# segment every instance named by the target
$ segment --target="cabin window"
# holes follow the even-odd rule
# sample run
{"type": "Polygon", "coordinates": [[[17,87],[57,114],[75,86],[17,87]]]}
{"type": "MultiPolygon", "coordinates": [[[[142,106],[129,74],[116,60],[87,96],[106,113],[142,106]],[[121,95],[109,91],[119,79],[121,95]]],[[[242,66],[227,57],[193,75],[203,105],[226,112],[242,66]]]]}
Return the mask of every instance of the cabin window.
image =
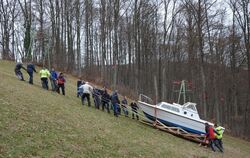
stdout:
{"type": "Polygon", "coordinates": [[[193,114],[191,114],[191,117],[193,117],[193,114]]]}
{"type": "Polygon", "coordinates": [[[185,112],[184,110],[184,114],[187,114],[186,110],[185,112]]]}
{"type": "Polygon", "coordinates": [[[173,111],[180,113],[178,112],[180,112],[178,108],[168,105],[164,104],[160,107],[173,111]]]}
{"type": "Polygon", "coordinates": [[[197,111],[195,106],[191,104],[192,105],[189,105],[186,107],[194,111],[197,111]]]}

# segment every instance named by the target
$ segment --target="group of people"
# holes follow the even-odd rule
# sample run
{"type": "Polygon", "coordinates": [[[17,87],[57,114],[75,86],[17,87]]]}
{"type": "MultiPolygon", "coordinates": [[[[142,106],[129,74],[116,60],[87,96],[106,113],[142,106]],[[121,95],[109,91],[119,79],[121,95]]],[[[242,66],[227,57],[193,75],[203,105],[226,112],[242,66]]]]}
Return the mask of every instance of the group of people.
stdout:
{"type": "MultiPolygon", "coordinates": [[[[39,71],[42,87],[43,89],[49,90],[48,82],[48,78],[50,80],[51,86],[52,91],[56,91],[56,92],[60,93],[60,88],[61,90],[63,95],[65,95],[65,83],[66,81],[62,72],[58,75],[56,71],[52,68],[51,71],[50,71],[44,67],[39,71]]],[[[29,63],[27,64],[27,68],[24,67],[22,63],[17,63],[15,67],[15,73],[19,80],[20,79],[21,81],[25,81],[21,69],[23,69],[28,72],[29,78],[29,84],[33,84],[33,75],[34,71],[36,74],[37,72],[33,63],[29,63]]]]}
{"type": "MultiPolygon", "coordinates": [[[[114,113],[114,116],[118,117],[122,112],[122,110],[124,114],[127,118],[129,116],[128,103],[127,98],[125,95],[120,103],[120,100],[117,91],[117,90],[112,92],[112,94],[110,95],[105,87],[104,87],[101,89],[94,87],[93,87],[87,82],[85,82],[80,80],[78,81],[77,82],[77,97],[79,97],[81,96],[82,105],[84,105],[85,100],[87,99],[88,104],[89,108],[91,105],[90,98],[91,94],[94,101],[94,104],[96,109],[100,109],[101,107],[102,111],[108,110],[107,111],[109,114],[111,109],[114,113]]],[[[137,118],[137,120],[139,120],[138,109],[138,107],[135,101],[134,101],[130,104],[132,111],[132,119],[137,118]]]]}
{"type": "MultiPolygon", "coordinates": [[[[91,104],[90,98],[91,94],[94,101],[95,108],[100,110],[100,106],[103,112],[106,109],[109,114],[112,109],[116,118],[123,112],[126,118],[129,114],[128,101],[125,95],[120,103],[120,101],[117,90],[113,91],[111,95],[110,95],[105,87],[101,89],[94,87],[92,87],[90,83],[81,80],[77,80],[77,97],[81,97],[81,101],[83,106],[85,104],[85,100],[87,100],[88,105],[90,108],[91,104]]],[[[56,92],[60,93],[60,88],[64,96],[65,94],[65,83],[66,81],[62,72],[58,74],[52,67],[51,71],[43,67],[39,72],[42,85],[43,88],[49,90],[48,79],[50,80],[51,86],[52,91],[56,91],[56,92]]],[[[216,124],[213,126],[205,122],[206,139],[209,143],[209,145],[213,151],[216,151],[216,147],[219,151],[223,152],[223,147],[222,138],[223,132],[222,127],[216,124]]],[[[28,73],[29,77],[29,84],[33,84],[33,72],[37,73],[36,69],[34,64],[32,63],[27,64],[27,68],[24,67],[22,63],[17,63],[15,67],[15,74],[21,81],[25,81],[22,73],[20,69],[24,69],[28,73]]],[[[138,107],[135,101],[132,101],[130,104],[132,115],[132,119],[136,119],[139,120],[138,107]]]]}
{"type": "Polygon", "coordinates": [[[220,152],[223,152],[224,148],[223,150],[223,145],[222,141],[223,131],[222,127],[217,125],[216,123],[214,126],[213,128],[213,126],[208,124],[209,123],[205,123],[206,139],[206,141],[209,141],[209,145],[214,152],[216,151],[216,147],[220,152]]]}

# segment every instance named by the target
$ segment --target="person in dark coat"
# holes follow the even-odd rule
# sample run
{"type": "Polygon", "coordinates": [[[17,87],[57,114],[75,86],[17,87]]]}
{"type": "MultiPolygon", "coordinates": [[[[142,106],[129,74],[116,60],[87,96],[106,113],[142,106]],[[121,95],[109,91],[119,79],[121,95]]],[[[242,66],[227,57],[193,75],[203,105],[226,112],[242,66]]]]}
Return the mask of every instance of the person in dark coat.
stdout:
{"type": "Polygon", "coordinates": [[[114,91],[111,97],[111,102],[113,106],[114,116],[118,117],[119,112],[118,111],[119,106],[120,102],[117,92],[116,90],[115,93],[114,91]]]}
{"type": "Polygon", "coordinates": [[[133,103],[132,101],[130,105],[132,109],[132,119],[134,119],[134,115],[136,115],[137,120],[139,120],[138,111],[137,113],[138,107],[135,101],[133,101],[133,103]]]}
{"type": "Polygon", "coordinates": [[[23,69],[27,71],[23,66],[23,64],[21,63],[17,63],[15,67],[15,71],[14,69],[16,75],[18,78],[19,79],[22,81],[25,81],[23,77],[23,75],[21,71],[21,69],[23,69]]]}
{"type": "Polygon", "coordinates": [[[64,85],[66,81],[63,75],[63,73],[60,73],[57,80],[58,84],[58,90],[57,91],[60,95],[60,87],[62,90],[62,94],[65,95],[65,85],[64,85]]]}
{"type": "Polygon", "coordinates": [[[125,95],[122,101],[122,104],[121,105],[125,116],[128,117],[128,111],[127,106],[128,104],[126,96],[125,95]]]}
{"type": "Polygon", "coordinates": [[[94,100],[95,108],[99,109],[101,102],[100,98],[101,92],[101,90],[97,88],[93,88],[93,91],[92,96],[94,100]]]}
{"type": "Polygon", "coordinates": [[[52,90],[53,91],[57,91],[58,85],[57,84],[57,80],[58,76],[56,70],[55,72],[54,68],[52,68],[50,73],[51,75],[50,74],[50,79],[52,90]]]}
{"type": "Polygon", "coordinates": [[[78,97],[77,95],[78,98],[80,96],[82,99],[83,91],[84,91],[83,86],[85,83],[86,82],[82,81],[78,83],[80,84],[79,87],[77,89],[77,93],[78,97]]]}
{"type": "Polygon", "coordinates": [[[77,81],[77,98],[81,95],[80,92],[79,88],[82,84],[83,81],[80,79],[77,81]]]}
{"type": "Polygon", "coordinates": [[[29,79],[29,84],[33,84],[33,72],[34,72],[38,73],[37,72],[35,68],[35,65],[33,63],[29,63],[27,66],[27,73],[28,73],[30,78],[29,79]]]}
{"type": "Polygon", "coordinates": [[[103,90],[103,92],[101,97],[102,107],[103,112],[105,107],[106,108],[108,113],[110,113],[110,109],[109,104],[111,98],[106,89],[105,87],[103,90]]]}

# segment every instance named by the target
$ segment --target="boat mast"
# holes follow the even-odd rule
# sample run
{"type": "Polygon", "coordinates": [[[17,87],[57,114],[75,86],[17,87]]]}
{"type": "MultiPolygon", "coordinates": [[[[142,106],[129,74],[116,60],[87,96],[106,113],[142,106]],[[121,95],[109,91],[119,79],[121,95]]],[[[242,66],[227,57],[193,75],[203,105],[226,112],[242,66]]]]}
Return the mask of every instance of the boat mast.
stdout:
{"type": "MultiPolygon", "coordinates": [[[[188,83],[190,82],[183,80],[181,81],[176,81],[172,84],[176,85],[180,85],[180,88],[178,90],[174,90],[174,86],[173,89],[173,94],[176,93],[178,94],[178,98],[177,103],[179,104],[183,104],[187,102],[187,101],[191,101],[191,96],[188,96],[186,95],[192,92],[189,88],[190,88],[192,83],[188,83]]],[[[172,98],[175,99],[177,98],[172,98]]],[[[174,94],[173,96],[175,96],[174,94]]]]}
{"type": "Polygon", "coordinates": [[[178,104],[180,104],[181,95],[183,95],[183,103],[186,103],[186,91],[185,84],[185,80],[182,80],[181,83],[179,94],[178,100],[178,104]]]}

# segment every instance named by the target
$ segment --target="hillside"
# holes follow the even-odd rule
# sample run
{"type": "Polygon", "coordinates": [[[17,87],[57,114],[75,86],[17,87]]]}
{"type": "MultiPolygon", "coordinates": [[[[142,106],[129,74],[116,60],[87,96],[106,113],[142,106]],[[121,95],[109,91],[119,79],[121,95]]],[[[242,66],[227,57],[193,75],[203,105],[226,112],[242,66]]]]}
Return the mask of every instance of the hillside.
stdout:
{"type": "MultiPolygon", "coordinates": [[[[225,153],[222,154],[218,152],[214,153],[209,149],[202,147],[195,143],[191,142],[185,140],[147,126],[139,122],[123,116],[116,118],[111,114],[97,110],[92,107],[82,107],[79,98],[76,97],[75,90],[76,78],[67,75],[66,92],[66,97],[53,92],[44,90],[41,87],[38,75],[34,73],[34,85],[30,85],[26,82],[18,81],[13,71],[15,63],[0,60],[0,153],[0,157],[6,158],[9,157],[182,157],[216,157],[239,158],[250,157],[250,143],[242,140],[225,135],[224,140],[225,153]]],[[[28,76],[23,70],[26,81],[28,76]]]]}

